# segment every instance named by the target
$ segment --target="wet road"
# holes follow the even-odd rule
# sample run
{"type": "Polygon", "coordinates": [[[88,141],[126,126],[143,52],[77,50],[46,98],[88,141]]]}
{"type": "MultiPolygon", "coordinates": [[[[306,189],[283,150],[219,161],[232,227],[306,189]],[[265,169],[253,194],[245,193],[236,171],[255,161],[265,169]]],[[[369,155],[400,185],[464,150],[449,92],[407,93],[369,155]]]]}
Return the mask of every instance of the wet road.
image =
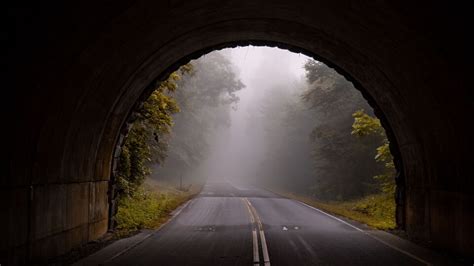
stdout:
{"type": "Polygon", "coordinates": [[[353,226],[294,200],[283,198],[273,193],[253,187],[238,186],[223,182],[221,183],[208,183],[200,194],[195,198],[170,222],[134,248],[108,262],[107,265],[427,265],[414,256],[377,240],[353,226]]]}

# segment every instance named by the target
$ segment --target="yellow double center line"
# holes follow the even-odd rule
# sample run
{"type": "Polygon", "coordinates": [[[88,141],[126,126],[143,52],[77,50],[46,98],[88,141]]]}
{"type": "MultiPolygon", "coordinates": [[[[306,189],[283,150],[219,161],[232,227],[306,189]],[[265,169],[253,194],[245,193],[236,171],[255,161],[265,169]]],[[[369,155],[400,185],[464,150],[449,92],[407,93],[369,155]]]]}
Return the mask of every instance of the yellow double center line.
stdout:
{"type": "Polygon", "coordinates": [[[263,261],[265,266],[270,266],[270,261],[264,232],[262,224],[259,216],[256,210],[247,198],[242,198],[243,201],[247,208],[249,212],[250,218],[252,225],[253,252],[253,261],[254,259],[253,265],[260,265],[260,261],[259,250],[257,230],[259,231],[260,240],[262,248],[263,257],[263,261]]]}

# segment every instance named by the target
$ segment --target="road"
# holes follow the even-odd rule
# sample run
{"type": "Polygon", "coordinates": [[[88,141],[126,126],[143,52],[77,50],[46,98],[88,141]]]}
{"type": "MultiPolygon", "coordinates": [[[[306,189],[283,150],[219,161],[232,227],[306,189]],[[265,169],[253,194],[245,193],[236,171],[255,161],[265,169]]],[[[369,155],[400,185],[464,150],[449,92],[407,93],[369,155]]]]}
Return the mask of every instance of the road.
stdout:
{"type": "Polygon", "coordinates": [[[239,186],[224,182],[207,184],[199,195],[191,201],[167,224],[135,247],[107,262],[106,265],[310,265],[426,265],[423,260],[412,254],[376,238],[360,229],[301,203],[293,200],[281,197],[271,192],[253,187],[239,186]]]}

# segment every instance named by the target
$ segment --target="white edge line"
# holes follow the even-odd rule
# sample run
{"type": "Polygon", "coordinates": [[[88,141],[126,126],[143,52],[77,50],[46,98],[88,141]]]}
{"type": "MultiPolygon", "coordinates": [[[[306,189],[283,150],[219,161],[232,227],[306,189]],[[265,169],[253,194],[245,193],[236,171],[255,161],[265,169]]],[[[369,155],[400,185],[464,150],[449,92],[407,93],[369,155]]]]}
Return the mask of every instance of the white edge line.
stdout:
{"type": "Polygon", "coordinates": [[[180,209],[176,210],[176,212],[164,223],[147,235],[142,239],[141,240],[125,249],[106,260],[101,264],[103,264],[107,263],[124,254],[130,250],[134,248],[145,241],[147,239],[160,230],[166,225],[173,220],[174,220],[174,218],[180,214],[182,210],[183,210],[188,206],[190,202],[194,200],[194,198],[185,203],[180,209]]]}
{"type": "Polygon", "coordinates": [[[344,224],[345,224],[354,229],[361,232],[375,240],[395,250],[399,251],[399,252],[427,265],[432,265],[432,264],[406,251],[396,247],[377,237],[370,234],[364,230],[361,229],[339,218],[325,212],[319,209],[309,205],[303,202],[295,200],[297,202],[298,202],[303,205],[317,211],[326,215],[344,224]]]}
{"type": "Polygon", "coordinates": [[[365,232],[365,231],[343,220],[339,218],[325,212],[321,210],[307,204],[303,202],[297,201],[298,202],[310,208],[326,215],[340,222],[345,224],[358,231],[366,233],[365,232]]]}

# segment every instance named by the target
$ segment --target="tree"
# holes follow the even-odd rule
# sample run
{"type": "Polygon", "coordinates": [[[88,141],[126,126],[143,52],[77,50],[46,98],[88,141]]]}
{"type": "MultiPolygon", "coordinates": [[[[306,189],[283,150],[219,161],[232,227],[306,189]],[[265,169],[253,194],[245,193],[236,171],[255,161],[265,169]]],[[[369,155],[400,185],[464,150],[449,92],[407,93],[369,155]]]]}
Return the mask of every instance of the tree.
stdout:
{"type": "Polygon", "coordinates": [[[180,107],[181,112],[174,115],[174,123],[173,132],[169,143],[170,147],[166,162],[162,164],[153,164],[153,178],[162,179],[172,179],[179,175],[196,174],[195,170],[199,165],[209,154],[209,142],[217,128],[230,126],[230,112],[232,107],[239,99],[235,93],[245,87],[243,83],[238,79],[231,62],[223,52],[215,51],[191,62],[193,66],[192,71],[177,82],[179,87],[174,96],[180,107]]]}
{"type": "Polygon", "coordinates": [[[354,121],[351,134],[361,137],[376,136],[380,138],[381,145],[376,148],[376,153],[375,160],[384,165],[384,172],[373,177],[380,182],[382,191],[386,193],[395,193],[395,168],[392,155],[389,148],[389,142],[384,130],[381,125],[380,120],[365,113],[365,110],[359,110],[353,113],[354,121]]]}
{"type": "Polygon", "coordinates": [[[361,93],[354,88],[352,84],[334,70],[320,62],[309,60],[305,65],[308,88],[303,94],[302,98],[313,112],[315,118],[311,134],[313,163],[314,170],[312,192],[314,196],[324,199],[335,199],[344,200],[363,196],[374,191],[372,176],[377,173],[378,168],[371,155],[375,146],[373,137],[354,139],[351,135],[352,113],[360,108],[371,110],[361,93]]]}
{"type": "Polygon", "coordinates": [[[171,74],[168,79],[157,84],[157,87],[139,109],[136,113],[136,119],[133,123],[129,132],[124,142],[119,159],[117,170],[117,177],[118,191],[121,196],[133,196],[137,189],[143,182],[145,178],[150,172],[147,162],[153,159],[161,163],[166,157],[168,142],[166,137],[170,134],[173,123],[172,114],[176,113],[180,110],[176,101],[172,95],[178,87],[177,83],[183,74],[188,73],[193,68],[189,65],[186,65],[178,71],[171,74]]]}
{"type": "Polygon", "coordinates": [[[307,193],[307,188],[313,184],[311,169],[311,143],[308,137],[312,129],[312,125],[311,121],[312,115],[305,104],[301,99],[300,95],[302,88],[303,82],[283,84],[264,88],[262,98],[258,107],[259,112],[257,116],[253,116],[256,121],[252,124],[252,128],[262,127],[264,131],[264,137],[260,140],[265,151],[257,171],[260,181],[264,183],[269,183],[273,186],[281,187],[287,190],[302,193],[307,193]]]}

